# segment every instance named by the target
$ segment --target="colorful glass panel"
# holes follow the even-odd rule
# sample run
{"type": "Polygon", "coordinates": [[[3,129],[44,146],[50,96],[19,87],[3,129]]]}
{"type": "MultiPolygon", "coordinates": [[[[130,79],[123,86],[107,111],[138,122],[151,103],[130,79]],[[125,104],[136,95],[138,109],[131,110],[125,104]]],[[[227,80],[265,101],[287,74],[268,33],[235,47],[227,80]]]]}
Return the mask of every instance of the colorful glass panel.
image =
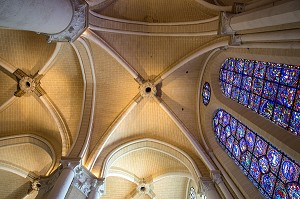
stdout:
{"type": "Polygon", "coordinates": [[[206,106],[209,104],[211,95],[211,91],[210,84],[207,82],[205,82],[203,86],[202,91],[203,104],[206,106]]]}
{"type": "Polygon", "coordinates": [[[299,164],[283,153],[259,135],[247,127],[235,118],[222,109],[219,109],[213,119],[213,125],[216,138],[219,143],[229,156],[231,157],[241,170],[258,189],[265,198],[283,199],[298,198],[300,197],[300,188],[299,181],[300,169],[299,164]],[[220,136],[220,129],[222,129],[223,135],[220,136]]]}
{"type": "Polygon", "coordinates": [[[296,65],[289,65],[270,62],[257,61],[238,58],[228,58],[222,65],[220,72],[221,89],[225,96],[232,99],[272,121],[272,122],[296,135],[300,136],[300,79],[300,66],[296,65]]]}

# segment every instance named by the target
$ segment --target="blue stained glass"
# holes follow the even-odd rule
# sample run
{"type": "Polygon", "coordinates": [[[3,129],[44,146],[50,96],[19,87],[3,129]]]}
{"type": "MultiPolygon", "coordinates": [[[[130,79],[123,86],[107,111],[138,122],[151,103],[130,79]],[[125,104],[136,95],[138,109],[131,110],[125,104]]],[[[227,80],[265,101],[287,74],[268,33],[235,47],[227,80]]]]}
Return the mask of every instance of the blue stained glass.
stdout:
{"type": "Polygon", "coordinates": [[[274,198],[277,199],[289,199],[288,194],[283,184],[279,182],[277,182],[276,187],[274,193],[274,198]]]}
{"type": "Polygon", "coordinates": [[[239,140],[244,137],[245,133],[246,127],[240,123],[239,122],[237,129],[237,131],[236,136],[238,140],[239,140]]]}
{"type": "Polygon", "coordinates": [[[240,149],[242,153],[246,152],[247,148],[247,145],[245,139],[244,138],[240,140],[240,149]]]}
{"type": "Polygon", "coordinates": [[[218,118],[214,118],[213,122],[214,121],[213,125],[215,129],[219,123],[218,121],[220,120],[218,118]]]}
{"type": "Polygon", "coordinates": [[[296,111],[300,111],[300,90],[297,90],[297,91],[296,95],[293,109],[296,111]]]}
{"type": "Polygon", "coordinates": [[[241,163],[247,171],[248,171],[251,164],[251,153],[249,152],[245,152],[247,153],[242,154],[241,159],[241,163]]]}
{"type": "Polygon", "coordinates": [[[225,95],[226,97],[230,97],[231,96],[232,86],[231,84],[228,84],[224,82],[222,82],[222,89],[223,87],[222,91],[225,95]]]}
{"type": "Polygon", "coordinates": [[[274,107],[274,102],[268,100],[262,99],[261,100],[261,104],[259,109],[259,113],[269,119],[271,119],[274,107]]]}
{"type": "Polygon", "coordinates": [[[289,127],[288,126],[289,119],[290,117],[290,112],[292,112],[288,109],[280,105],[276,105],[274,111],[273,121],[277,124],[285,128],[289,127]]]}
{"type": "Polygon", "coordinates": [[[285,157],[284,157],[282,162],[281,165],[280,171],[280,175],[282,178],[284,182],[297,181],[299,176],[300,169],[299,168],[296,164],[289,160],[285,157]]]}
{"type": "Polygon", "coordinates": [[[264,174],[268,172],[269,170],[269,164],[267,158],[264,156],[262,156],[259,160],[259,168],[261,172],[262,173],[264,174]]]}
{"type": "Polygon", "coordinates": [[[225,60],[220,71],[221,89],[225,96],[234,100],[252,110],[293,134],[300,136],[299,120],[300,106],[300,67],[295,65],[290,65],[259,61],[242,59],[240,58],[229,58],[225,60]],[[223,83],[224,80],[228,83],[223,83]]]}
{"type": "Polygon", "coordinates": [[[240,73],[244,72],[243,71],[244,64],[244,60],[242,59],[236,59],[235,70],[235,72],[240,73]]]}
{"type": "Polygon", "coordinates": [[[257,159],[253,157],[252,156],[252,161],[250,169],[250,174],[258,183],[260,180],[261,173],[260,171],[257,159]]]}
{"type": "Polygon", "coordinates": [[[247,129],[246,131],[246,135],[245,137],[247,145],[248,150],[251,151],[252,151],[254,146],[255,140],[255,135],[251,130],[247,129]]]}
{"type": "Polygon", "coordinates": [[[236,87],[235,88],[233,85],[232,90],[231,98],[237,101],[238,101],[240,89],[236,87]]]}
{"type": "Polygon", "coordinates": [[[220,74],[220,79],[223,81],[227,81],[227,70],[221,69],[220,74]]]}
{"type": "Polygon", "coordinates": [[[270,81],[277,82],[281,81],[280,80],[280,75],[281,69],[280,65],[272,64],[274,63],[269,63],[266,65],[268,65],[266,73],[266,79],[270,81]]]}
{"type": "Polygon", "coordinates": [[[249,93],[247,91],[243,90],[240,91],[239,102],[241,104],[247,106],[248,104],[249,93]]]}
{"type": "Polygon", "coordinates": [[[279,168],[280,163],[282,156],[282,154],[277,151],[277,150],[270,146],[268,150],[267,155],[271,169],[274,172],[272,173],[277,173],[279,168]]]}
{"type": "Polygon", "coordinates": [[[299,164],[292,160],[287,156],[285,155],[270,143],[263,139],[261,136],[254,132],[228,113],[221,109],[220,108],[213,119],[214,129],[217,140],[221,146],[235,162],[241,170],[261,193],[266,198],[275,198],[282,199],[299,198],[300,191],[299,182],[300,169],[299,164]],[[225,132],[236,128],[236,140],[233,132],[225,132]],[[229,116],[229,125],[222,120],[227,120],[229,116]],[[217,125],[215,125],[215,121],[219,121],[217,125]]]}
{"type": "Polygon", "coordinates": [[[291,120],[290,125],[290,130],[296,132],[297,135],[297,131],[299,136],[300,128],[300,113],[298,112],[292,112],[291,120]]]}
{"type": "Polygon", "coordinates": [[[240,157],[240,151],[239,144],[235,141],[233,145],[233,151],[232,151],[234,156],[238,161],[240,157]]]}
{"type": "Polygon", "coordinates": [[[217,138],[218,137],[219,138],[221,134],[222,130],[222,126],[218,125],[215,130],[217,138]]]}
{"type": "Polygon", "coordinates": [[[226,147],[231,153],[232,149],[233,143],[234,142],[234,138],[235,137],[231,136],[227,139],[226,146],[226,147]]]}
{"type": "Polygon", "coordinates": [[[266,70],[266,62],[264,62],[258,61],[255,67],[254,72],[254,76],[258,78],[263,78],[265,74],[266,70]]]}
{"type": "Polygon", "coordinates": [[[251,91],[252,79],[252,77],[244,76],[243,75],[242,82],[242,87],[240,88],[247,90],[247,91],[251,91]]]}
{"type": "Polygon", "coordinates": [[[276,181],[276,177],[271,173],[267,173],[269,174],[264,174],[261,178],[261,185],[265,191],[266,191],[268,195],[272,195],[272,193],[274,189],[276,181]]]}
{"type": "Polygon", "coordinates": [[[222,119],[224,127],[225,126],[227,126],[229,124],[230,120],[230,115],[228,113],[224,113],[223,115],[223,119],[222,119]]]}
{"type": "Polygon", "coordinates": [[[226,138],[226,133],[223,127],[222,127],[221,131],[220,140],[225,146],[226,138]]]}
{"type": "Polygon", "coordinates": [[[257,138],[257,140],[255,144],[254,153],[255,156],[258,157],[259,157],[266,154],[267,147],[267,143],[263,140],[261,138],[257,138]]]}
{"type": "Polygon", "coordinates": [[[228,124],[225,128],[226,137],[229,137],[231,134],[231,129],[229,125],[228,124]]]}
{"type": "Polygon", "coordinates": [[[229,58],[225,59],[225,60],[222,65],[222,68],[227,69],[228,69],[228,64],[229,58]]]}
{"type": "Polygon", "coordinates": [[[280,81],[280,83],[290,86],[295,87],[297,87],[300,71],[300,70],[296,69],[288,68],[282,68],[281,76],[280,81]]]}
{"type": "Polygon", "coordinates": [[[278,87],[278,84],[266,81],[264,85],[264,87],[262,95],[263,97],[269,99],[273,101],[275,100],[278,87]]]}
{"type": "Polygon", "coordinates": [[[262,79],[254,78],[253,77],[253,81],[252,85],[253,85],[252,89],[252,93],[259,95],[260,95],[262,94],[263,86],[264,81],[262,79]]]}
{"type": "Polygon", "coordinates": [[[228,71],[227,74],[227,82],[231,84],[232,84],[234,76],[234,72],[228,71]]]}
{"type": "Polygon", "coordinates": [[[235,60],[233,59],[229,59],[228,62],[228,70],[233,71],[234,71],[235,65],[235,60]]]}
{"type": "Polygon", "coordinates": [[[294,99],[295,97],[296,89],[287,87],[285,86],[280,85],[279,87],[276,101],[280,104],[285,106],[289,108],[292,108],[294,99]]]}
{"type": "Polygon", "coordinates": [[[295,182],[290,182],[292,183],[288,183],[287,188],[288,194],[291,199],[299,199],[300,197],[300,188],[299,183],[295,182]]]}
{"type": "Polygon", "coordinates": [[[234,74],[233,84],[234,86],[239,87],[241,85],[242,75],[237,73],[234,74]]]}
{"type": "Polygon", "coordinates": [[[210,100],[211,94],[210,84],[207,82],[205,82],[202,89],[202,93],[203,103],[204,105],[208,105],[210,100]]]}
{"type": "Polygon", "coordinates": [[[253,111],[258,112],[261,98],[260,96],[254,94],[250,94],[249,103],[248,107],[253,110],[253,111]]]}
{"type": "Polygon", "coordinates": [[[231,117],[230,126],[231,126],[232,134],[235,135],[236,134],[237,124],[238,123],[237,120],[231,117]]]}

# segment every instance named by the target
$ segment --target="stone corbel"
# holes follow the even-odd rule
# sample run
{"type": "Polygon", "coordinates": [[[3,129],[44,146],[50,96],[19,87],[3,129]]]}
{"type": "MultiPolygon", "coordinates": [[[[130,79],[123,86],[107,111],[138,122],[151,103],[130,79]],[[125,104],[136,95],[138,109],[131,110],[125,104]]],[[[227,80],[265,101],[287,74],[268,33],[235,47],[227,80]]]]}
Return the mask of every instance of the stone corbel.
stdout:
{"type": "Polygon", "coordinates": [[[232,29],[230,25],[231,17],[235,15],[234,14],[226,12],[220,12],[219,19],[218,35],[231,35],[235,33],[236,32],[232,29]]]}
{"type": "Polygon", "coordinates": [[[245,11],[245,4],[243,3],[234,2],[232,9],[232,13],[237,14],[241,13],[245,11]]]}
{"type": "Polygon", "coordinates": [[[200,196],[208,195],[207,194],[207,192],[212,191],[210,190],[215,189],[214,184],[214,182],[209,178],[205,178],[204,177],[200,178],[200,180],[199,185],[200,183],[199,190],[200,188],[199,192],[200,196]]]}
{"type": "Polygon", "coordinates": [[[240,46],[242,44],[242,40],[240,35],[232,35],[230,36],[229,45],[232,46],[240,46]]]}
{"type": "Polygon", "coordinates": [[[88,12],[89,8],[87,3],[83,0],[70,0],[72,4],[73,8],[73,16],[71,21],[67,28],[62,31],[62,32],[54,34],[49,34],[48,37],[48,42],[61,42],[65,41],[72,42],[76,40],[86,29],[88,26],[88,12]]]}
{"type": "Polygon", "coordinates": [[[214,183],[218,185],[219,184],[222,182],[222,177],[220,171],[216,170],[212,170],[214,171],[211,171],[211,176],[214,183]]]}

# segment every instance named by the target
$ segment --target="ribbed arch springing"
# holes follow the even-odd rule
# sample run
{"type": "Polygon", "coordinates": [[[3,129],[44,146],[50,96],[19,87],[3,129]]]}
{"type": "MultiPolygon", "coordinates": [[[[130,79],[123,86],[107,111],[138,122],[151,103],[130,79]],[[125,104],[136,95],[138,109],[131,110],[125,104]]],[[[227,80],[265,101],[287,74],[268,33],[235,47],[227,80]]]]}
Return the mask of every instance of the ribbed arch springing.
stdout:
{"type": "Polygon", "coordinates": [[[216,139],[220,145],[239,167],[242,171],[266,198],[287,199],[300,199],[300,186],[299,184],[300,180],[299,176],[300,170],[299,164],[293,160],[287,155],[283,153],[269,142],[246,126],[224,110],[223,109],[219,109],[214,116],[213,121],[213,127],[216,139]]]}
{"type": "Polygon", "coordinates": [[[296,135],[300,136],[300,85],[299,81],[300,75],[300,67],[295,65],[291,65],[260,61],[235,58],[228,58],[223,63],[220,72],[221,89],[225,96],[234,100],[252,110],[256,112],[260,115],[270,120],[276,124],[296,135]]]}

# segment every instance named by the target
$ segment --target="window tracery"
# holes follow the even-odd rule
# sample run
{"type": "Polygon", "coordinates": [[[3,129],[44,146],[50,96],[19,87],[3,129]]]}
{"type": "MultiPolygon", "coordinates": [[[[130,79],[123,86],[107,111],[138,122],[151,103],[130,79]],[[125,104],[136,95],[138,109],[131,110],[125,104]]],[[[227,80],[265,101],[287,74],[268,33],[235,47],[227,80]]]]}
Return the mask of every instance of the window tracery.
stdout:
{"type": "Polygon", "coordinates": [[[215,133],[216,139],[220,145],[239,167],[250,180],[266,198],[287,199],[293,199],[300,198],[300,184],[299,186],[300,179],[299,175],[300,171],[300,165],[293,160],[259,135],[250,129],[224,110],[220,108],[216,113],[213,119],[213,128],[215,133]]]}
{"type": "Polygon", "coordinates": [[[202,89],[202,94],[203,104],[207,106],[209,104],[211,95],[211,91],[210,84],[207,82],[205,82],[202,89]]]}
{"type": "Polygon", "coordinates": [[[196,199],[196,192],[194,187],[191,187],[190,190],[190,199],[196,199]]]}
{"type": "Polygon", "coordinates": [[[236,58],[228,58],[223,62],[220,72],[221,89],[224,95],[254,111],[278,125],[296,135],[300,136],[300,84],[299,82],[300,70],[299,66],[251,60],[236,58]]]}

